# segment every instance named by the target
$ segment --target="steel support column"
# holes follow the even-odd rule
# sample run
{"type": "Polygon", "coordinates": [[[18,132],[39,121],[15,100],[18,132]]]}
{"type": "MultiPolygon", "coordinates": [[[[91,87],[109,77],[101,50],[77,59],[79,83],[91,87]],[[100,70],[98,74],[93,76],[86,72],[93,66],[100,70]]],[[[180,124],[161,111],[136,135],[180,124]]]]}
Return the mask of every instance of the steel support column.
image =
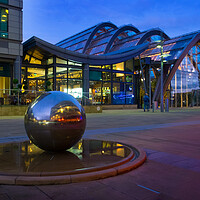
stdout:
{"type": "Polygon", "coordinates": [[[89,103],[88,99],[89,101],[89,65],[87,64],[84,65],[83,74],[83,98],[82,96],[83,105],[87,105],[89,103]]]}

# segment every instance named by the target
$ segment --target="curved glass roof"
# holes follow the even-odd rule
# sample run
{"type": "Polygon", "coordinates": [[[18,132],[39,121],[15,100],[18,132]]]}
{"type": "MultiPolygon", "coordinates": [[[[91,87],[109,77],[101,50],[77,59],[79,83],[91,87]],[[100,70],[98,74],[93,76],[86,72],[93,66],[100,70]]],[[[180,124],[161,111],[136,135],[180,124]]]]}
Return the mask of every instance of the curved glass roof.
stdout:
{"type": "Polygon", "coordinates": [[[98,35],[95,35],[90,43],[87,48],[85,52],[86,54],[93,55],[98,55],[103,54],[107,44],[112,36],[112,35],[115,30],[113,29],[112,29],[98,35]]]}
{"type": "Polygon", "coordinates": [[[65,39],[56,44],[56,46],[58,46],[75,52],[84,53],[84,50],[87,45],[87,44],[89,41],[91,45],[92,40],[103,37],[104,39],[104,34],[106,34],[111,31],[112,31],[117,28],[115,25],[109,22],[104,22],[106,23],[101,23],[94,26],[79,33],[75,35],[65,39]]]}
{"type": "Polygon", "coordinates": [[[173,38],[169,38],[161,29],[157,28],[152,29],[141,32],[135,27],[132,25],[127,25],[118,27],[110,22],[103,22],[81,32],[58,43],[56,45],[63,48],[76,52],[83,53],[89,55],[104,55],[111,54],[115,52],[125,51],[126,49],[133,48],[145,43],[149,43],[149,48],[144,51],[141,55],[141,57],[150,57],[154,61],[159,61],[161,56],[161,51],[158,46],[159,42],[163,41],[163,53],[165,56],[165,60],[175,60],[179,58],[183,51],[196,34],[199,33],[198,31],[173,38]]]}
{"type": "MultiPolygon", "coordinates": [[[[200,32],[194,32],[189,34],[173,38],[169,40],[164,41],[163,46],[163,52],[164,58],[166,61],[171,60],[178,60],[183,51],[189,44],[196,34],[200,32]]],[[[142,57],[151,57],[151,60],[156,61],[160,61],[161,57],[161,54],[160,45],[158,45],[158,43],[153,42],[155,43],[150,44],[149,48],[142,53],[141,56],[142,57]]]]}
{"type": "Polygon", "coordinates": [[[56,44],[57,46],[73,51],[77,51],[81,53],[85,45],[87,40],[89,37],[91,33],[95,28],[97,26],[94,26],[90,28],[77,34],[73,36],[63,40],[56,44]]]}
{"type": "Polygon", "coordinates": [[[89,55],[100,55],[129,48],[145,42],[152,42],[160,38],[159,33],[163,31],[159,29],[153,29],[142,32],[140,32],[137,28],[132,25],[127,25],[119,27],[119,28],[113,24],[109,22],[105,22],[96,25],[81,32],[75,35],[63,40],[56,44],[57,46],[76,52],[83,53],[89,55]]]}

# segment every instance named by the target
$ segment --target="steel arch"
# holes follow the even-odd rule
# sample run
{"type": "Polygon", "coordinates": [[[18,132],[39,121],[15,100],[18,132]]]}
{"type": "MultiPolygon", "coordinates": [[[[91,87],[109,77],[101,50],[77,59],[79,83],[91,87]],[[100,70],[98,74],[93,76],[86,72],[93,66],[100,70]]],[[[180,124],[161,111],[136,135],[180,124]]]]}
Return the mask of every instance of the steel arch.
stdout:
{"type": "Polygon", "coordinates": [[[158,35],[163,37],[164,38],[168,40],[171,38],[162,31],[163,30],[156,28],[158,29],[152,29],[146,32],[140,39],[137,44],[138,45],[139,45],[145,42],[145,40],[154,35],[158,35]]]}
{"type": "MultiPolygon", "coordinates": [[[[164,81],[163,92],[164,93],[166,92],[167,88],[175,74],[178,68],[182,61],[188,53],[191,48],[198,42],[200,41],[200,33],[197,33],[191,40],[189,44],[184,48],[182,53],[179,58],[175,63],[169,74],[165,79],[164,81]]],[[[154,94],[153,100],[158,100],[158,99],[160,92],[159,87],[160,89],[160,82],[159,80],[157,87],[156,85],[156,90],[154,94]]]]}
{"type": "Polygon", "coordinates": [[[112,45],[115,40],[119,35],[120,34],[125,31],[128,30],[134,31],[136,33],[140,33],[140,32],[135,26],[131,25],[126,25],[122,27],[115,31],[115,32],[111,38],[110,39],[108,43],[104,52],[104,55],[106,52],[107,54],[110,49],[112,45]]]}
{"type": "Polygon", "coordinates": [[[182,61],[188,53],[191,48],[198,42],[200,41],[200,33],[197,33],[190,42],[184,49],[178,60],[176,61],[173,67],[170,72],[170,73],[164,83],[164,87],[163,91],[165,92],[167,88],[167,87],[171,81],[173,77],[174,76],[176,71],[178,68],[178,67],[182,61]]]}
{"type": "Polygon", "coordinates": [[[105,22],[98,24],[95,28],[91,33],[87,40],[86,44],[85,45],[82,53],[86,53],[84,52],[88,49],[87,48],[90,44],[93,39],[94,36],[98,31],[99,30],[104,27],[108,26],[109,27],[113,27],[111,28],[117,29],[118,27],[112,23],[110,22],[105,22]]]}

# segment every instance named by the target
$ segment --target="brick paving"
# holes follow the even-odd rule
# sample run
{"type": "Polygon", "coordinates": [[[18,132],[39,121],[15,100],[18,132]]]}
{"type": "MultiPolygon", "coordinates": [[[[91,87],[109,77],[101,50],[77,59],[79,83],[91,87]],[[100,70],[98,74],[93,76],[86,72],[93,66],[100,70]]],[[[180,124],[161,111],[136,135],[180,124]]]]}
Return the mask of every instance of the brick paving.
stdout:
{"type": "MultiPolygon", "coordinates": [[[[169,113],[149,112],[144,113],[140,110],[125,110],[105,111],[101,114],[87,114],[87,129],[84,137],[97,139],[117,141],[142,148],[147,152],[147,161],[140,167],[128,173],[114,177],[94,181],[60,185],[32,186],[18,186],[0,185],[0,200],[43,199],[51,200],[80,199],[86,200],[101,199],[107,199],[166,200],[199,200],[200,196],[200,109],[197,108],[193,109],[171,110],[169,113]]],[[[0,117],[0,142],[12,141],[19,139],[27,139],[23,125],[23,117],[0,117]]]]}

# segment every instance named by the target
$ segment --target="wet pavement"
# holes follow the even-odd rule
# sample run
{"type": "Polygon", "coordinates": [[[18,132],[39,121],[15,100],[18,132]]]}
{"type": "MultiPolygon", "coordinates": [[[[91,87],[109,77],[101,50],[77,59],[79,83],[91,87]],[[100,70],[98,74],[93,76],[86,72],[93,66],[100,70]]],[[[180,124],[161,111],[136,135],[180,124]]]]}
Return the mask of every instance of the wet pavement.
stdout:
{"type": "MultiPolygon", "coordinates": [[[[94,181],[59,185],[35,186],[18,186],[0,185],[0,199],[4,200],[16,199],[14,200],[29,199],[49,199],[53,200],[78,199],[112,199],[163,200],[198,200],[200,196],[200,130],[200,108],[182,109],[172,110],[168,113],[153,112],[142,112],[142,110],[123,110],[105,111],[101,114],[87,114],[87,128],[84,137],[86,138],[115,141],[138,146],[147,152],[147,161],[140,167],[128,173],[114,177],[94,181]]],[[[0,122],[0,142],[5,142],[18,140],[27,138],[25,132],[23,125],[23,117],[1,117],[0,122]]]]}

